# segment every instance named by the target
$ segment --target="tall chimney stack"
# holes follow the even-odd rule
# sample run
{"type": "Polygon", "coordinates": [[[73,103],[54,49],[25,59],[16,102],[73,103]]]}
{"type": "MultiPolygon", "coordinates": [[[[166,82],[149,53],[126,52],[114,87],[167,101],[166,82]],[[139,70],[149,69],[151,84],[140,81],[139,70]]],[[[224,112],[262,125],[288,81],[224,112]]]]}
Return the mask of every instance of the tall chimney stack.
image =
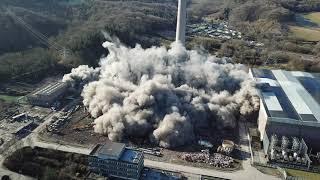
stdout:
{"type": "Polygon", "coordinates": [[[176,37],[176,42],[179,42],[185,45],[186,26],[186,18],[187,10],[186,12],[187,4],[187,0],[177,0],[179,1],[178,8],[177,20],[176,37]]]}

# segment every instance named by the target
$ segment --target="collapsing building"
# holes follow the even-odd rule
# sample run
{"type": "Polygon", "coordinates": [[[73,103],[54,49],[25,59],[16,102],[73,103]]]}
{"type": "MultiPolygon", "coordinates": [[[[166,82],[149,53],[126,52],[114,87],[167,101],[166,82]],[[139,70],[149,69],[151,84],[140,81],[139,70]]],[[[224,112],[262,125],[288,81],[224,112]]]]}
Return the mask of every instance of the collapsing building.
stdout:
{"type": "Polygon", "coordinates": [[[272,134],[276,134],[281,137],[282,136],[303,138],[307,145],[316,151],[320,151],[320,144],[318,143],[320,139],[320,75],[302,72],[292,72],[280,70],[251,69],[249,73],[256,82],[260,97],[260,108],[258,120],[258,128],[260,132],[261,141],[263,141],[264,149],[265,153],[267,154],[272,134]]]}
{"type": "Polygon", "coordinates": [[[89,159],[89,167],[91,171],[104,176],[108,177],[112,177],[124,179],[137,180],[139,179],[144,166],[144,156],[142,152],[126,148],[125,145],[126,144],[109,142],[107,144],[101,145],[97,145],[90,154],[89,159]]]}
{"type": "Polygon", "coordinates": [[[48,107],[51,106],[51,105],[65,94],[68,88],[68,84],[63,82],[57,82],[48,85],[42,88],[35,91],[27,96],[28,102],[33,105],[40,106],[48,107]]]}

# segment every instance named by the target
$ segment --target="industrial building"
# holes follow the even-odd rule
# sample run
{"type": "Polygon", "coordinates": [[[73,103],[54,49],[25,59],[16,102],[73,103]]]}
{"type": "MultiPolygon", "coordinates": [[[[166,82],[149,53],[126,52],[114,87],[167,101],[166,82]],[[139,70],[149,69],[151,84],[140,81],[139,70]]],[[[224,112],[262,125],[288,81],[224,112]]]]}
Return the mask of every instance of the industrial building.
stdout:
{"type": "Polygon", "coordinates": [[[48,107],[51,106],[51,105],[65,94],[68,88],[68,84],[63,82],[56,82],[37,90],[34,92],[33,92],[27,96],[28,102],[33,105],[40,106],[48,107]]]}
{"type": "Polygon", "coordinates": [[[304,141],[303,138],[300,139],[296,137],[287,137],[285,136],[279,137],[275,134],[270,137],[272,138],[271,139],[269,145],[267,154],[268,154],[269,161],[278,165],[278,166],[282,166],[286,167],[286,165],[295,166],[293,167],[300,168],[309,169],[311,165],[311,161],[308,154],[308,147],[304,141]]]}
{"type": "Polygon", "coordinates": [[[263,143],[265,155],[267,154],[269,149],[270,139],[273,134],[280,136],[303,138],[306,144],[315,152],[320,151],[320,143],[318,143],[320,139],[320,76],[317,74],[303,72],[278,70],[256,69],[251,69],[249,73],[252,78],[256,81],[260,97],[260,108],[258,120],[258,127],[260,134],[260,139],[263,143]]]}
{"type": "Polygon", "coordinates": [[[16,136],[16,137],[20,139],[24,138],[30,134],[34,129],[38,127],[38,124],[32,121],[33,122],[29,122],[23,126],[18,128],[11,133],[16,136]]]}
{"type": "Polygon", "coordinates": [[[92,172],[108,177],[122,178],[123,179],[137,180],[139,179],[144,166],[144,156],[142,152],[126,148],[125,145],[126,144],[109,142],[102,145],[100,144],[96,146],[90,154],[89,159],[89,167],[92,172]]]}

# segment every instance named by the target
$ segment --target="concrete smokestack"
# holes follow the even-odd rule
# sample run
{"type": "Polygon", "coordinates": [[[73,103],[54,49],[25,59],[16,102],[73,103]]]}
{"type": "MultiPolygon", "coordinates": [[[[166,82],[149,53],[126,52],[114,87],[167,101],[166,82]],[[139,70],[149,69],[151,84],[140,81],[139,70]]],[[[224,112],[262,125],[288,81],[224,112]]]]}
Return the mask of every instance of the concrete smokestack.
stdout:
{"type": "Polygon", "coordinates": [[[179,1],[178,8],[177,20],[176,37],[176,42],[179,42],[185,45],[185,41],[186,27],[186,16],[187,0],[177,0],[179,1]]]}

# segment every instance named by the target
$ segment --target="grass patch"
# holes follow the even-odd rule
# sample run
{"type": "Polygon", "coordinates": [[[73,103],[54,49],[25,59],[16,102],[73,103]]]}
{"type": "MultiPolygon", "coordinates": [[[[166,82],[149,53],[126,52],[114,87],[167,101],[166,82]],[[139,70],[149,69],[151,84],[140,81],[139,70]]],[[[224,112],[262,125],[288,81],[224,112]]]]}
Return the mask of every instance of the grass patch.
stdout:
{"type": "Polygon", "coordinates": [[[17,102],[20,97],[21,96],[16,96],[2,95],[0,93],[0,100],[2,100],[9,103],[16,102],[17,102]]]}
{"type": "Polygon", "coordinates": [[[288,175],[291,176],[297,177],[301,177],[308,180],[319,180],[320,178],[320,174],[303,171],[290,169],[285,169],[288,175]]]}
{"type": "Polygon", "coordinates": [[[302,39],[308,41],[320,41],[320,28],[310,28],[294,26],[290,26],[290,31],[292,34],[294,36],[300,39],[302,39]]]}
{"type": "Polygon", "coordinates": [[[83,179],[88,172],[88,156],[73,153],[69,153],[50,149],[23,147],[25,148],[19,149],[14,152],[4,160],[3,165],[10,170],[24,175],[30,176],[36,179],[83,179]]]}
{"type": "Polygon", "coordinates": [[[260,166],[255,166],[256,169],[265,174],[271,175],[272,176],[281,177],[281,173],[276,169],[275,168],[271,168],[260,166]]]}
{"type": "Polygon", "coordinates": [[[320,24],[320,12],[316,12],[312,13],[309,13],[303,16],[307,19],[308,19],[314,23],[318,24],[319,26],[320,24]]]}

